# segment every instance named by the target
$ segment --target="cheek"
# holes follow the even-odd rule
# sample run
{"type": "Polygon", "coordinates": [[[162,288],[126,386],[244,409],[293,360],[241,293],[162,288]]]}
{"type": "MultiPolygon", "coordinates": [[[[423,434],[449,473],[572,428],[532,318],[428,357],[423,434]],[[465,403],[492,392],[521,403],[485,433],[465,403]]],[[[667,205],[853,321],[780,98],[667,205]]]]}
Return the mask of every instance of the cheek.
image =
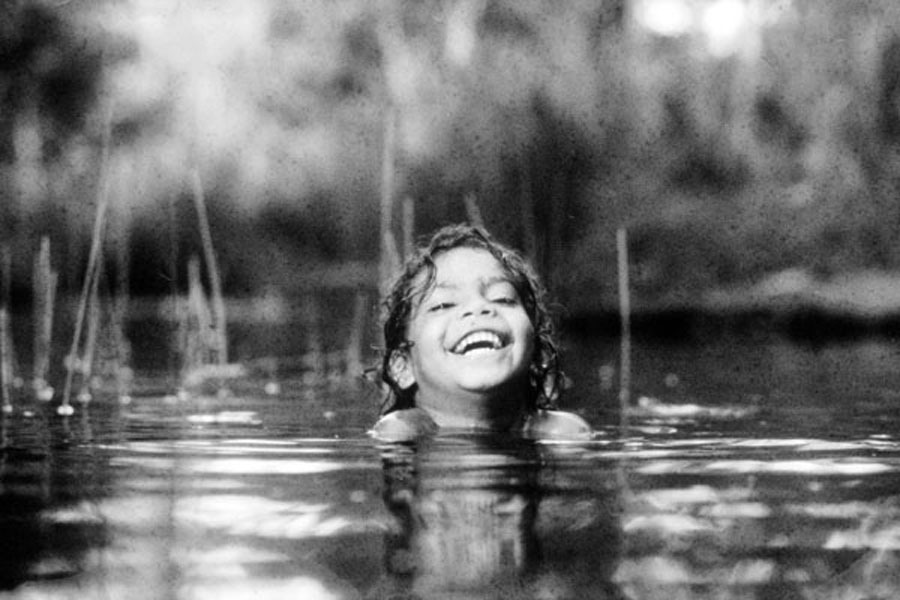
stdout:
{"type": "Polygon", "coordinates": [[[426,351],[432,349],[442,342],[443,328],[437,319],[420,317],[410,326],[408,339],[414,343],[414,347],[418,346],[421,350],[426,351]]]}
{"type": "Polygon", "coordinates": [[[526,316],[523,316],[517,325],[517,337],[523,341],[521,347],[525,360],[530,360],[531,355],[533,354],[536,342],[535,337],[535,331],[533,326],[526,316]]]}

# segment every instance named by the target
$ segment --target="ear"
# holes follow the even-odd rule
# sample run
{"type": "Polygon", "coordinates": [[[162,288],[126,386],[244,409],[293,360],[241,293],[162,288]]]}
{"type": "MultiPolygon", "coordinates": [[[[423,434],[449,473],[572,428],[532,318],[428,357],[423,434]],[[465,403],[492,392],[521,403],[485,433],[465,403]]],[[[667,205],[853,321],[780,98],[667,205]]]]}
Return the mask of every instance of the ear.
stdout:
{"type": "Polygon", "coordinates": [[[389,372],[391,377],[401,389],[405,390],[410,388],[415,382],[415,376],[409,361],[408,355],[402,351],[396,350],[392,352],[389,362],[389,372]]]}

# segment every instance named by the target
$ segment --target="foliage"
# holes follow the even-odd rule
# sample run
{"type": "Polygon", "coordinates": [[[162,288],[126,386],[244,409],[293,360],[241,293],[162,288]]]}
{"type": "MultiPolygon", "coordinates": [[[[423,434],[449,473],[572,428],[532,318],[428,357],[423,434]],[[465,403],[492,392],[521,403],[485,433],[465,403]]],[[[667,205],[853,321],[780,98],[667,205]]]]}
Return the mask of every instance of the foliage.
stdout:
{"type": "MultiPolygon", "coordinates": [[[[900,220],[895,166],[900,160],[900,12],[889,0],[836,2],[736,0],[684,1],[693,19],[680,31],[653,29],[653,0],[565,2],[496,0],[248,2],[235,1],[54,3],[30,0],[4,4],[0,37],[0,212],[3,238],[15,238],[20,253],[34,252],[39,234],[52,234],[70,249],[60,282],[71,290],[81,277],[97,185],[101,137],[108,114],[113,135],[110,174],[114,229],[135,239],[135,253],[163,267],[172,248],[183,257],[200,249],[200,234],[178,217],[189,209],[192,168],[207,182],[213,236],[253,240],[221,248],[225,290],[257,289],[289,280],[300,264],[370,260],[379,247],[378,206],[386,114],[390,107],[397,113],[395,196],[415,199],[418,232],[466,217],[464,198],[473,193],[489,229],[529,252],[556,288],[581,296],[585,288],[609,297],[614,231],[623,225],[634,231],[638,294],[689,296],[702,289],[799,266],[825,275],[865,267],[896,269],[900,255],[893,233],[900,220]],[[708,26],[711,15],[728,7],[744,11],[732,29],[708,26]]],[[[132,277],[135,287],[155,290],[154,274],[132,277]]]]}

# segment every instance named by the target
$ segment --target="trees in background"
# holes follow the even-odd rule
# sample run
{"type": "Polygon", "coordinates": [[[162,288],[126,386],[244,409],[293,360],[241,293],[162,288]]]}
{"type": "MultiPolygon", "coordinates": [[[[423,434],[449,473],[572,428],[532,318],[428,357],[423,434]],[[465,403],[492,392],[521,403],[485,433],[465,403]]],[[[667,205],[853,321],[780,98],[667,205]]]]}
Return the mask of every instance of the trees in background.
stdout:
{"type": "Polygon", "coordinates": [[[23,254],[35,250],[41,232],[67,241],[63,281],[71,286],[79,279],[96,201],[104,134],[108,131],[112,234],[127,238],[149,275],[132,277],[135,287],[159,292],[173,252],[184,257],[200,245],[185,216],[190,206],[190,171],[200,172],[209,200],[213,233],[220,236],[226,287],[234,291],[284,284],[305,268],[343,261],[368,261],[379,246],[378,218],[387,113],[395,114],[393,197],[413,199],[419,233],[466,216],[464,197],[474,197],[489,228],[529,252],[550,281],[572,298],[590,292],[612,297],[614,230],[625,225],[632,231],[637,293],[683,295],[787,267],[805,266],[824,274],[867,267],[896,268],[900,262],[896,166],[900,141],[900,15],[888,0],[837,2],[722,0],[570,2],[496,0],[263,2],[213,1],[58,3],[31,1],[4,4],[0,21],[0,233],[23,254]]]}

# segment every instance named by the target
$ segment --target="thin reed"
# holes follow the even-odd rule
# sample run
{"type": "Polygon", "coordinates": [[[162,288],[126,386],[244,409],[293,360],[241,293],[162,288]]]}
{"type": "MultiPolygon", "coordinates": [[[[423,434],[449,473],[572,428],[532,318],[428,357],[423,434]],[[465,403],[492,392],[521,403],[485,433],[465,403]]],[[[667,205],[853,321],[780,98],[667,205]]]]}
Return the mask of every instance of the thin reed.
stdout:
{"type": "Polygon", "coordinates": [[[410,196],[405,196],[402,205],[402,211],[403,255],[404,259],[409,258],[413,252],[415,237],[415,206],[414,201],[410,196]]]}
{"type": "Polygon", "coordinates": [[[70,415],[73,411],[70,402],[74,374],[79,358],[79,350],[84,323],[87,313],[89,300],[95,285],[95,280],[99,275],[99,264],[101,257],[103,235],[109,203],[109,186],[110,182],[109,165],[109,154],[111,130],[111,110],[107,115],[107,120],[102,147],[101,170],[97,206],[91,240],[91,246],[86,273],[80,295],[74,333],[70,350],[66,361],[67,365],[65,382],[62,403],[57,412],[63,415],[70,415]]]}
{"type": "Polygon", "coordinates": [[[621,333],[620,362],[620,391],[619,396],[623,423],[627,416],[627,412],[630,404],[631,386],[631,306],[629,272],[629,264],[626,229],[620,228],[617,232],[618,286],[621,333]]]}
{"type": "Polygon", "coordinates": [[[200,271],[200,262],[198,257],[192,256],[188,263],[188,293],[186,306],[182,310],[181,327],[182,375],[184,380],[189,379],[192,373],[200,371],[204,366],[218,362],[217,349],[218,341],[210,337],[214,335],[212,312],[202,286],[200,271]]]}
{"type": "Polygon", "coordinates": [[[97,272],[93,274],[87,305],[85,338],[83,352],[78,359],[77,367],[82,377],[81,388],[78,395],[78,400],[84,403],[92,399],[90,388],[100,325],[101,311],[99,292],[99,286],[102,274],[102,259],[95,266],[97,272]]]}
{"type": "MultiPolygon", "coordinates": [[[[620,435],[624,438],[628,436],[631,389],[631,305],[627,230],[619,227],[616,238],[617,243],[618,283],[619,305],[621,333],[620,358],[620,389],[619,393],[620,409],[620,435]]],[[[626,465],[627,455],[625,460],[620,461],[616,471],[616,475],[622,494],[623,500],[630,503],[636,498],[628,480],[626,465]]]]}
{"type": "Polygon", "coordinates": [[[4,246],[0,251],[0,395],[2,395],[2,412],[7,413],[12,412],[13,408],[10,389],[13,373],[13,364],[10,328],[9,306],[11,279],[10,257],[8,247],[4,246]]]}
{"type": "Polygon", "coordinates": [[[392,230],[394,202],[394,179],[396,144],[396,109],[391,105],[385,113],[380,204],[380,236],[381,244],[379,278],[379,285],[382,295],[386,293],[391,281],[400,268],[401,263],[396,241],[392,230]]]}
{"type": "Polygon", "coordinates": [[[9,315],[5,303],[0,309],[0,395],[2,395],[2,411],[9,414],[13,409],[10,390],[10,385],[13,371],[11,357],[11,350],[9,343],[9,315]]]}
{"type": "Polygon", "coordinates": [[[71,414],[70,399],[75,371],[79,370],[81,342],[91,298],[95,288],[95,281],[99,274],[98,266],[102,249],[102,241],[106,211],[108,203],[106,194],[104,192],[98,205],[92,237],[91,249],[76,316],[75,329],[70,350],[66,361],[67,365],[65,382],[62,401],[60,408],[60,414],[71,414]]]}
{"type": "Polygon", "coordinates": [[[346,372],[352,376],[362,375],[364,370],[363,363],[363,347],[367,320],[368,304],[368,295],[362,291],[358,291],[355,297],[353,315],[349,337],[346,352],[346,372]]]}
{"type": "Polygon", "coordinates": [[[115,352],[114,377],[119,400],[126,403],[130,401],[131,386],[133,382],[133,373],[131,367],[131,346],[126,334],[125,323],[129,308],[130,280],[130,249],[129,222],[121,223],[121,231],[117,238],[116,258],[117,262],[115,293],[112,300],[111,313],[111,329],[110,333],[115,352]]]}
{"type": "Polygon", "coordinates": [[[216,361],[224,366],[228,361],[226,324],[227,320],[220,273],[216,256],[213,245],[204,192],[198,171],[194,168],[192,176],[193,197],[197,214],[206,265],[209,279],[212,309],[212,316],[214,320],[214,337],[213,342],[216,348],[216,361]]]}
{"type": "Polygon", "coordinates": [[[520,205],[522,209],[520,212],[524,244],[523,244],[526,255],[534,263],[537,257],[537,252],[538,244],[533,205],[532,183],[530,174],[527,169],[523,169],[519,180],[520,190],[520,205]]]}
{"type": "Polygon", "coordinates": [[[474,193],[469,193],[464,196],[464,202],[468,219],[471,224],[478,227],[484,227],[484,220],[477,202],[477,199],[474,193]]]}
{"type": "Polygon", "coordinates": [[[52,334],[56,292],[58,283],[58,273],[51,268],[51,248],[49,238],[45,236],[41,238],[39,251],[34,263],[32,284],[33,290],[34,348],[34,355],[32,373],[33,388],[38,398],[48,400],[52,397],[52,390],[49,386],[47,380],[50,364],[52,344],[52,334]]]}

